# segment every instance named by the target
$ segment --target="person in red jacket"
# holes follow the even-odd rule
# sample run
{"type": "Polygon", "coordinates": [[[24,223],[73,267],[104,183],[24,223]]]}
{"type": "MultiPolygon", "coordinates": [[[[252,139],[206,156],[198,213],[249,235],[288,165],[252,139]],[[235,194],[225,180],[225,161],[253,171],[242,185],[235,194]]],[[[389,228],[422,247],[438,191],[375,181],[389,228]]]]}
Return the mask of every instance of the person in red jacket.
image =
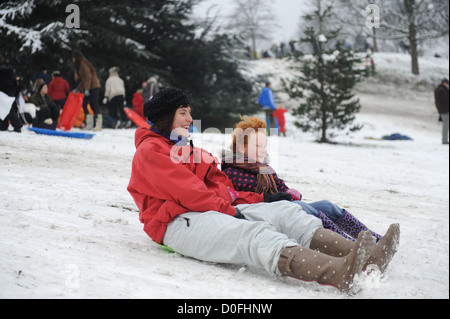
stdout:
{"type": "Polygon", "coordinates": [[[287,109],[283,108],[280,106],[278,106],[276,110],[273,113],[273,115],[278,121],[280,132],[285,136],[286,136],[285,123],[285,118],[284,113],[288,112],[287,111],[287,109]]]}
{"type": "Polygon", "coordinates": [[[141,116],[144,117],[143,113],[143,109],[144,99],[142,95],[142,89],[140,89],[136,91],[133,96],[132,103],[134,110],[137,113],[141,116]]]}
{"type": "Polygon", "coordinates": [[[335,286],[342,291],[349,291],[355,275],[361,272],[371,256],[372,238],[370,232],[360,232],[356,244],[333,232],[323,229],[320,220],[307,214],[297,205],[291,202],[292,196],[286,193],[270,193],[237,192],[228,178],[219,168],[217,158],[205,150],[195,147],[189,137],[189,128],[192,123],[191,106],[188,97],[179,89],[169,88],[161,91],[144,104],[144,115],[153,123],[150,129],[138,128],[135,134],[136,152],[133,159],[131,175],[128,190],[139,209],[139,217],[144,226],[144,230],[153,241],[164,245],[185,256],[216,263],[241,264],[264,268],[269,273],[335,286]]]}
{"type": "Polygon", "coordinates": [[[61,77],[61,75],[59,71],[55,71],[52,73],[53,77],[53,78],[49,85],[48,90],[48,94],[49,96],[59,108],[61,111],[64,106],[68,95],[70,91],[70,89],[69,85],[67,81],[61,77]]]}

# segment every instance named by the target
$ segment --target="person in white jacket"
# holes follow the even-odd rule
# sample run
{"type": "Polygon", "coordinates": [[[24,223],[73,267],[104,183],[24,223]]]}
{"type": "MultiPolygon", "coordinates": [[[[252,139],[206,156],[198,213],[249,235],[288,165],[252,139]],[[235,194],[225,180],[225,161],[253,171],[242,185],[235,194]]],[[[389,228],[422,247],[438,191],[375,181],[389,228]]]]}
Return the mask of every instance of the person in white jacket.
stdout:
{"type": "Polygon", "coordinates": [[[105,89],[105,93],[103,103],[108,105],[109,114],[115,121],[114,128],[116,128],[124,126],[128,120],[123,108],[124,108],[125,98],[125,89],[124,82],[119,76],[118,70],[119,71],[118,67],[113,67],[109,69],[109,77],[106,82],[105,89]]]}

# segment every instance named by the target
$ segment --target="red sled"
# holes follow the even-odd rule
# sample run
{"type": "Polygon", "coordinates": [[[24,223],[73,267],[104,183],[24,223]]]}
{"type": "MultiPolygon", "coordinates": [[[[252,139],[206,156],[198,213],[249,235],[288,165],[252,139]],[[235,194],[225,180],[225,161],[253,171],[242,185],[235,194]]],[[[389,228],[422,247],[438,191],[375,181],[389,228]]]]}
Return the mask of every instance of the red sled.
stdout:
{"type": "Polygon", "coordinates": [[[139,127],[146,128],[150,128],[150,126],[149,124],[144,118],[134,111],[127,107],[124,107],[124,110],[128,118],[133,122],[139,127]]]}
{"type": "Polygon", "coordinates": [[[82,107],[84,96],[82,93],[74,93],[70,92],[62,112],[60,115],[59,122],[57,126],[60,130],[67,131],[71,130],[75,123],[79,113],[82,107]]]}

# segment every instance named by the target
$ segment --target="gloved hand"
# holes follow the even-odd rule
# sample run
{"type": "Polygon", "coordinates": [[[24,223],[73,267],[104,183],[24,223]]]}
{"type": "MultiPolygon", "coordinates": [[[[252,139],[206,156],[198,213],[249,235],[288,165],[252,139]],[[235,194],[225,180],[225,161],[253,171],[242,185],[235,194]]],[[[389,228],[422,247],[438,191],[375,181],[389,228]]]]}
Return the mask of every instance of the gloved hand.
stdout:
{"type": "Polygon", "coordinates": [[[90,95],[90,91],[89,90],[85,90],[84,93],[85,96],[89,96],[90,95]]]}
{"type": "Polygon", "coordinates": [[[298,201],[302,199],[302,194],[298,191],[295,189],[289,188],[286,192],[292,195],[293,200],[298,201]]]}
{"type": "Polygon", "coordinates": [[[264,202],[272,202],[279,201],[283,200],[292,201],[293,198],[291,194],[284,192],[280,192],[272,194],[266,193],[264,193],[264,202]]]}
{"type": "Polygon", "coordinates": [[[234,216],[235,218],[240,219],[246,219],[244,215],[243,216],[241,212],[236,206],[235,209],[236,207],[236,212],[234,216]]]}
{"type": "Polygon", "coordinates": [[[108,100],[106,97],[102,100],[103,104],[107,104],[108,100]]]}

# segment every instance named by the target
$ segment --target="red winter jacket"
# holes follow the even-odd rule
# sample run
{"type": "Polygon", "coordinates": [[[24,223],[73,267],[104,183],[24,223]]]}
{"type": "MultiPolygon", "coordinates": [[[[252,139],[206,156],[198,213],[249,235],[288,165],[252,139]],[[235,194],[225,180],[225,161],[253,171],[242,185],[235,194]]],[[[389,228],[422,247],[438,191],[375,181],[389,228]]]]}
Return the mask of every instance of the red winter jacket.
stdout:
{"type": "Polygon", "coordinates": [[[144,230],[154,241],[161,243],[168,224],[173,221],[176,216],[188,212],[196,212],[217,211],[232,216],[236,214],[236,208],[232,205],[256,203],[264,201],[263,195],[247,192],[240,192],[237,200],[233,202],[228,187],[234,191],[233,185],[226,175],[217,167],[218,161],[213,155],[202,149],[198,148],[192,149],[189,145],[183,146],[178,146],[164,137],[148,129],[138,128],[135,135],[136,152],[132,164],[132,170],[128,190],[139,208],[140,221],[144,224],[144,230]]]}
{"type": "Polygon", "coordinates": [[[273,116],[278,120],[279,127],[281,132],[284,133],[285,133],[285,120],[284,113],[288,112],[287,111],[287,109],[282,108],[278,108],[273,112],[273,116]]]}
{"type": "Polygon", "coordinates": [[[66,99],[70,91],[69,85],[67,81],[61,77],[59,76],[55,76],[53,80],[50,83],[48,89],[48,94],[53,101],[62,100],[66,99]]]}

